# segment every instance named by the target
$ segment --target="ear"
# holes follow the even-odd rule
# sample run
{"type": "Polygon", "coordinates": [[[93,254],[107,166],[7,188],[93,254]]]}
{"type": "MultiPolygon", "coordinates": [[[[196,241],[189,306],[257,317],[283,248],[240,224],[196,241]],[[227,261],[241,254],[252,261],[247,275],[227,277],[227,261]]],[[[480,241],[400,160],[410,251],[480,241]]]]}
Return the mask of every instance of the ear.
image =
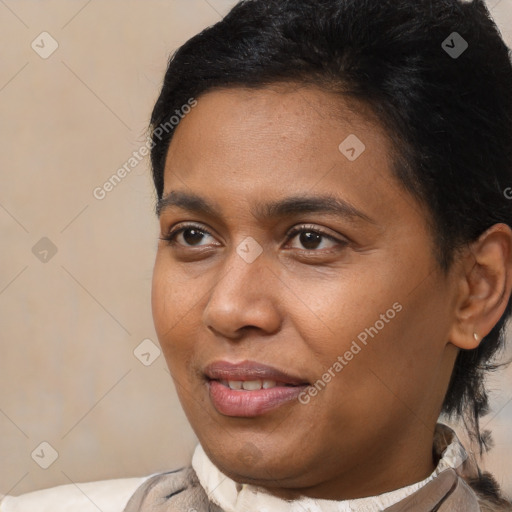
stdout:
{"type": "Polygon", "coordinates": [[[481,235],[476,242],[471,243],[461,262],[461,270],[458,280],[460,285],[455,307],[455,320],[450,331],[449,341],[454,345],[462,349],[474,349],[479,345],[483,337],[487,335],[503,315],[510,297],[512,286],[512,231],[508,225],[500,223],[492,226],[481,235]]]}

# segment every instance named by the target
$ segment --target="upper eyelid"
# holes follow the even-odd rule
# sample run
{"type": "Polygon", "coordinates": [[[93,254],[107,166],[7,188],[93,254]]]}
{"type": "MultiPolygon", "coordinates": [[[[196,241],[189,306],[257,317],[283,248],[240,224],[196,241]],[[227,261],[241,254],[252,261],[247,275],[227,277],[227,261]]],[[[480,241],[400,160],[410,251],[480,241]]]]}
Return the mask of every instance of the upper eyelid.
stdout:
{"type": "Polygon", "coordinates": [[[184,224],[180,224],[179,223],[177,228],[176,226],[171,229],[169,229],[165,232],[166,236],[168,236],[176,234],[188,228],[198,228],[198,230],[209,235],[214,236],[210,229],[204,227],[200,224],[192,223],[182,223],[184,224]]]}
{"type": "Polygon", "coordinates": [[[293,227],[287,231],[286,235],[287,239],[292,239],[296,235],[302,232],[307,232],[307,230],[318,233],[323,237],[328,239],[337,243],[345,243],[344,237],[340,235],[334,235],[329,233],[326,229],[317,227],[313,225],[309,224],[302,224],[293,227]],[[340,241],[340,237],[342,238],[340,241]]]}

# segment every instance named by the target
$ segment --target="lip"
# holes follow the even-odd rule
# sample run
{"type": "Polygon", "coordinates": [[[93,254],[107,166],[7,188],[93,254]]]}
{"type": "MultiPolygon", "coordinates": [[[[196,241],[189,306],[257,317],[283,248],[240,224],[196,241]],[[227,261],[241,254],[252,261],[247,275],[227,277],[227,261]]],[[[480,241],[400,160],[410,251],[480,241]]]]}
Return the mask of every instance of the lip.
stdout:
{"type": "Polygon", "coordinates": [[[309,384],[304,379],[268,365],[251,361],[245,361],[238,363],[233,363],[226,361],[217,361],[205,366],[204,373],[207,379],[206,383],[211,401],[216,410],[222,415],[234,417],[255,417],[271,411],[293,401],[298,402],[298,397],[306,388],[309,384]],[[242,390],[233,390],[220,382],[221,380],[228,381],[273,380],[279,383],[275,387],[250,391],[242,390]]]}
{"type": "Polygon", "coordinates": [[[279,382],[296,386],[309,384],[305,379],[268,365],[252,361],[247,360],[237,363],[232,363],[228,361],[219,360],[207,365],[204,369],[204,373],[209,380],[236,380],[240,381],[259,380],[274,380],[279,382]]]}

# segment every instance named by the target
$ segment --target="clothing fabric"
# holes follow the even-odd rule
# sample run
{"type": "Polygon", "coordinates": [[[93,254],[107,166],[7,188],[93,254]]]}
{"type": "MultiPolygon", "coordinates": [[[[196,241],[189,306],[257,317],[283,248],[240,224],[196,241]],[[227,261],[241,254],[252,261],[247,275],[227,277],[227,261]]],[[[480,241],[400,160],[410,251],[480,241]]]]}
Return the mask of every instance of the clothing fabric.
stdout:
{"type": "Polygon", "coordinates": [[[305,499],[289,501],[274,497],[261,488],[245,484],[238,484],[222,473],[209,459],[201,446],[196,447],[191,466],[156,476],[143,483],[126,506],[124,512],[165,512],[178,511],[211,512],[371,512],[379,511],[396,512],[482,512],[502,510],[480,499],[463,478],[476,478],[478,474],[476,462],[470,458],[458,439],[454,431],[444,424],[438,423],[435,430],[433,451],[438,462],[436,469],[427,479],[409,486],[373,497],[342,501],[305,499]]]}

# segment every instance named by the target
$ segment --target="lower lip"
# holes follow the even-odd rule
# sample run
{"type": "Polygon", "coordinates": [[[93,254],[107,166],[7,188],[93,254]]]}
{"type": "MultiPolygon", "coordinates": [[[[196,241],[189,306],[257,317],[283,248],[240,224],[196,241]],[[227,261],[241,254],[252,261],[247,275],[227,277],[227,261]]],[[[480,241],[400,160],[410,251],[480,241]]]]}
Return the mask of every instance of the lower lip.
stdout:
{"type": "Polygon", "coordinates": [[[260,415],[277,408],[291,401],[296,400],[302,391],[307,387],[306,385],[296,386],[278,386],[271,388],[252,391],[240,390],[233,390],[217,381],[211,379],[208,383],[210,397],[217,411],[222,414],[227,416],[246,417],[251,417],[260,415]]]}

